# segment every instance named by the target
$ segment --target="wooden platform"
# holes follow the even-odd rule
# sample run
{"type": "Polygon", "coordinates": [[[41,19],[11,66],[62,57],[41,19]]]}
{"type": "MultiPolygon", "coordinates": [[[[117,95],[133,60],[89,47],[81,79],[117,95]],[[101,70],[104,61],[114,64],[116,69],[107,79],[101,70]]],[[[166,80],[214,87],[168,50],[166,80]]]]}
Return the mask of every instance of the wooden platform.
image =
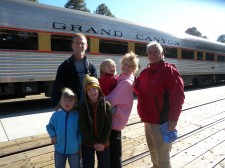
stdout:
{"type": "MultiPolygon", "coordinates": [[[[183,167],[188,168],[225,168],[225,99],[221,97],[215,98],[210,98],[198,100],[200,102],[196,103],[197,100],[191,100],[185,104],[177,128],[180,135],[178,139],[173,145],[172,152],[171,152],[173,168],[179,168],[183,167]]],[[[25,168],[50,167],[54,167],[53,153],[54,153],[53,145],[51,145],[50,140],[47,134],[43,134],[39,135],[0,143],[0,168],[17,168],[21,167],[25,168]]],[[[145,139],[143,124],[140,120],[137,114],[131,114],[128,125],[122,132],[123,142],[123,168],[147,168],[151,167],[150,155],[148,151],[145,139]]]]}
{"type": "MultiPolygon", "coordinates": [[[[174,168],[179,168],[183,167],[188,168],[210,168],[214,167],[219,168],[225,167],[225,99],[220,101],[216,102],[195,108],[183,111],[179,122],[178,129],[180,136],[177,141],[173,144],[172,153],[171,151],[172,159],[172,164],[174,168]]],[[[145,141],[141,141],[136,148],[133,144],[133,151],[135,151],[135,155],[142,155],[137,160],[132,163],[123,165],[127,168],[147,168],[151,166],[150,157],[146,145],[145,141]]],[[[130,153],[124,156],[132,157],[130,153]]],[[[124,153],[128,153],[125,150],[124,153]]]]}

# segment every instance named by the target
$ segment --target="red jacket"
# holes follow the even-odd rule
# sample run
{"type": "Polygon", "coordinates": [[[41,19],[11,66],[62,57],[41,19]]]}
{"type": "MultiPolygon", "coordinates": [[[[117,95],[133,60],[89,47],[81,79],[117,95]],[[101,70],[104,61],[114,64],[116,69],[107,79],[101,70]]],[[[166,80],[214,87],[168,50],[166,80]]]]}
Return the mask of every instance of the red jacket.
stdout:
{"type": "Polygon", "coordinates": [[[114,75],[108,74],[102,74],[104,75],[100,75],[102,76],[98,79],[100,84],[101,89],[105,97],[106,96],[116,87],[117,84],[117,81],[114,75]]]}
{"type": "Polygon", "coordinates": [[[178,119],[182,109],[182,105],[184,102],[184,86],[183,81],[179,73],[174,65],[168,63],[162,62],[151,64],[146,68],[142,71],[136,81],[135,84],[134,90],[138,97],[138,113],[142,121],[142,122],[146,122],[154,124],[162,124],[169,120],[178,121],[178,119]]]}

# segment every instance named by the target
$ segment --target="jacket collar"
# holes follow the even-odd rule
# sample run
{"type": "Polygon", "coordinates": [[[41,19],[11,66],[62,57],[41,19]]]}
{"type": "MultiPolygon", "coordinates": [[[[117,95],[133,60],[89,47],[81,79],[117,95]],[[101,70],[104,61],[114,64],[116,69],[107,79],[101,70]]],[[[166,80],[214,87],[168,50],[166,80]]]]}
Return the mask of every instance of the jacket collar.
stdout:
{"type": "MultiPolygon", "coordinates": [[[[74,54],[72,54],[72,56],[68,59],[70,63],[75,64],[73,63],[77,60],[74,59],[74,54]]],[[[87,57],[86,59],[86,55],[84,55],[83,60],[86,61],[87,57]]]]}
{"type": "Polygon", "coordinates": [[[153,73],[157,71],[165,62],[164,60],[159,61],[161,62],[156,63],[152,63],[148,64],[148,69],[150,73],[153,73]]]}

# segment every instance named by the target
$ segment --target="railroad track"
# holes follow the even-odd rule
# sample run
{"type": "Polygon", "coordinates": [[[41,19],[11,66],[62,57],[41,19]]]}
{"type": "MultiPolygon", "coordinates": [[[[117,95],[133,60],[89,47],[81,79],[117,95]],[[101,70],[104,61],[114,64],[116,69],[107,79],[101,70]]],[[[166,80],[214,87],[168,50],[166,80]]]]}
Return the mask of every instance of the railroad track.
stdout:
{"type": "MultiPolygon", "coordinates": [[[[195,168],[194,164],[211,164],[207,167],[215,167],[224,163],[225,155],[223,155],[225,147],[225,139],[224,135],[225,125],[225,95],[222,88],[217,91],[212,88],[212,94],[206,97],[205,95],[209,94],[208,91],[201,90],[197,91],[191,91],[185,92],[186,99],[177,128],[180,136],[177,141],[173,144],[173,148],[171,153],[172,159],[176,164],[173,165],[174,168],[189,167],[195,168]],[[216,158],[210,163],[207,162],[208,156],[213,152],[218,153],[216,158]],[[221,153],[219,149],[223,152],[221,153]]],[[[14,165],[26,165],[24,166],[37,164],[37,167],[54,167],[53,155],[54,151],[47,134],[40,134],[42,135],[33,136],[7,142],[0,143],[0,167],[5,167],[6,163],[14,165]],[[46,158],[45,163],[42,158],[46,158]]],[[[123,168],[132,168],[136,167],[143,168],[151,167],[149,152],[145,141],[145,137],[143,123],[141,123],[137,113],[132,113],[126,128],[122,131],[123,153],[123,168]]],[[[199,167],[206,167],[200,165],[199,167]]]]}
{"type": "Polygon", "coordinates": [[[52,107],[52,106],[50,98],[44,97],[39,98],[35,97],[35,98],[14,99],[5,101],[0,101],[0,107],[1,105],[0,111],[0,115],[10,114],[24,112],[34,110],[39,110],[44,109],[48,107],[52,107]]]}
{"type": "MultiPolygon", "coordinates": [[[[40,110],[48,107],[52,107],[51,101],[49,97],[46,97],[42,95],[36,95],[34,96],[29,96],[25,98],[12,99],[4,100],[0,100],[0,107],[1,105],[0,111],[0,115],[16,113],[33,110],[40,110]]],[[[194,87],[190,87],[186,89],[189,91],[194,89],[192,88],[194,87]]]]}
{"type": "MultiPolygon", "coordinates": [[[[0,107],[1,105],[0,111],[0,115],[5,114],[17,113],[26,111],[43,109],[48,107],[52,107],[51,101],[49,97],[45,97],[44,94],[39,94],[41,95],[36,95],[28,96],[24,98],[12,99],[0,100],[0,107]]],[[[185,92],[197,91],[198,90],[203,89],[212,88],[212,86],[206,87],[202,87],[186,86],[185,88],[185,92]]],[[[213,86],[214,87],[219,87],[225,85],[225,83],[219,83],[213,86]]]]}
{"type": "MultiPolygon", "coordinates": [[[[217,168],[217,166],[225,164],[225,136],[225,99],[224,88],[211,88],[207,90],[189,91],[185,92],[186,99],[177,128],[179,133],[179,137],[173,145],[173,148],[171,154],[174,168],[179,168],[183,167],[188,168],[195,168],[197,164],[200,167],[213,167],[217,168]],[[216,157],[209,156],[216,152],[216,157]],[[215,160],[210,160],[211,157],[215,160]],[[210,166],[205,166],[204,164],[208,165],[210,166]]],[[[51,143],[47,134],[43,134],[22,139],[11,142],[9,146],[5,148],[3,147],[7,146],[7,142],[3,143],[0,146],[0,163],[1,161],[0,167],[4,167],[4,163],[9,162],[10,158],[13,158],[13,165],[18,163],[23,164],[23,162],[27,164],[43,164],[42,158],[48,158],[48,161],[46,161],[47,167],[54,167],[53,156],[53,148],[51,143]],[[26,156],[23,156],[25,152],[26,156]]],[[[123,168],[133,168],[137,167],[142,168],[146,168],[151,166],[149,154],[145,139],[143,124],[137,114],[138,113],[132,113],[126,128],[122,131],[123,143],[123,168]]]]}
{"type": "MultiPolygon", "coordinates": [[[[213,113],[211,109],[218,106],[218,105],[225,104],[225,98],[221,98],[220,100],[205,102],[189,108],[183,109],[181,116],[182,116],[178,129],[181,134],[178,139],[174,144],[175,148],[183,141],[185,141],[196,135],[200,134],[205,131],[207,132],[207,129],[215,127],[219,125],[224,125],[225,121],[225,115],[223,109],[222,111],[218,110],[217,112],[213,113]],[[187,120],[192,123],[184,123],[185,119],[189,114],[194,114],[189,116],[192,116],[187,120]],[[206,113],[209,115],[206,117],[199,117],[206,113]],[[210,118],[214,118],[207,122],[206,121],[210,118]],[[191,127],[190,125],[194,125],[196,127],[191,127]],[[198,112],[196,115],[196,110],[198,112]],[[184,131],[181,130],[184,129],[184,131]]],[[[143,129],[138,126],[142,124],[137,114],[133,114],[129,123],[123,132],[123,137],[125,136],[127,138],[123,138],[123,152],[125,157],[123,160],[123,167],[136,167],[132,165],[141,160],[148,160],[150,159],[148,150],[146,144],[144,149],[140,147],[145,143],[145,138],[140,138],[143,140],[137,143],[139,144],[133,145],[135,140],[139,137],[144,137],[143,129]],[[133,155],[132,152],[126,152],[130,150],[131,151],[137,151],[133,155]],[[141,151],[138,153],[138,148],[141,148],[141,151]],[[133,136],[137,133],[140,135],[133,136]],[[128,148],[127,144],[131,144],[128,148]]],[[[22,153],[27,153],[31,152],[35,150],[42,150],[51,146],[49,138],[47,134],[36,137],[31,138],[27,140],[22,141],[23,143],[18,145],[20,149],[0,155],[0,158],[5,158],[22,153]],[[34,145],[27,145],[26,143],[32,144],[34,145]]],[[[174,151],[172,154],[172,159],[179,155],[183,152],[193,147],[197,144],[203,142],[207,137],[207,136],[194,141],[193,140],[192,144],[182,147],[182,149],[174,151]]],[[[217,130],[212,132],[212,136],[217,134],[221,130],[217,130]]],[[[16,148],[12,146],[12,148],[16,148]]]]}
{"type": "MultiPolygon", "coordinates": [[[[182,110],[181,119],[178,123],[178,131],[181,133],[178,139],[173,145],[175,149],[173,149],[171,155],[172,159],[178,160],[176,158],[187,151],[191,150],[200,144],[204,143],[209,141],[209,136],[213,137],[218,135],[216,134],[221,134],[221,131],[225,130],[225,94],[224,97],[206,102],[196,105],[185,108],[182,110]],[[187,145],[186,141],[189,141],[189,145],[187,145]],[[185,144],[182,148],[182,142],[185,144]],[[210,131],[208,130],[213,129],[210,131]],[[200,138],[195,138],[198,137],[200,138]]],[[[142,163],[150,161],[150,155],[146,144],[145,150],[143,150],[139,153],[124,160],[123,161],[123,167],[128,168],[134,167],[138,165],[135,164],[136,162],[141,163],[147,167],[149,166],[142,163]]],[[[213,146],[208,149],[211,150],[217,146],[225,143],[225,135],[224,138],[217,143],[213,146]]],[[[225,154],[222,158],[217,160],[212,166],[218,166],[225,158],[225,154]]],[[[184,167],[191,164],[192,160],[188,162],[181,166],[180,164],[177,168],[184,167]]],[[[139,124],[141,121],[136,121],[138,122],[128,124],[127,127],[131,126],[131,127],[135,124],[139,124]]],[[[204,155],[209,150],[206,150],[200,154],[199,154],[198,158],[204,155]]],[[[136,152],[141,144],[136,147],[134,147],[136,152]]],[[[144,144],[146,141],[141,142],[144,144]]]]}

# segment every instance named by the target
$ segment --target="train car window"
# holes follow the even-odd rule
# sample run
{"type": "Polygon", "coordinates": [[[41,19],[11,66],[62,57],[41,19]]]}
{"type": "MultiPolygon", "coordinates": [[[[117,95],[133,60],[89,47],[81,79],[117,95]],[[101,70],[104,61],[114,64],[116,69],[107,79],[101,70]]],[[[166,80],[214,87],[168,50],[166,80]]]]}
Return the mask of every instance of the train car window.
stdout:
{"type": "Polygon", "coordinates": [[[33,32],[18,31],[14,30],[0,29],[0,49],[10,49],[27,50],[37,50],[38,48],[38,34],[33,32]]]}
{"type": "Polygon", "coordinates": [[[182,56],[180,56],[184,59],[194,59],[194,51],[188,50],[182,50],[182,56]]]}
{"type": "Polygon", "coordinates": [[[218,55],[217,57],[217,61],[221,62],[225,62],[225,56],[218,55]]]}
{"type": "Polygon", "coordinates": [[[51,36],[51,50],[54,51],[72,51],[71,45],[72,41],[72,36],[61,35],[57,35],[53,34],[51,36]]]}
{"type": "Polygon", "coordinates": [[[177,49],[175,48],[165,48],[164,46],[164,54],[166,58],[177,58],[177,49]]]}
{"type": "Polygon", "coordinates": [[[215,59],[214,58],[214,54],[210,53],[206,53],[206,60],[210,61],[214,61],[215,59]]]}
{"type": "Polygon", "coordinates": [[[128,44],[127,42],[115,41],[106,40],[100,39],[99,44],[100,44],[99,49],[100,53],[116,54],[123,54],[127,53],[128,49],[128,44]]]}
{"type": "Polygon", "coordinates": [[[197,52],[197,60],[203,60],[203,53],[201,52],[197,52]]]}
{"type": "MultiPolygon", "coordinates": [[[[52,34],[51,37],[51,50],[54,51],[63,51],[70,52],[72,51],[72,47],[71,46],[73,37],[72,36],[64,35],[60,35],[52,34]]],[[[90,49],[90,40],[91,39],[87,38],[88,44],[89,48],[88,46],[87,52],[91,51],[90,50],[89,47],[90,49]]]]}
{"type": "Polygon", "coordinates": [[[135,43],[135,53],[138,55],[147,56],[146,48],[146,44],[139,44],[135,43]]]}

